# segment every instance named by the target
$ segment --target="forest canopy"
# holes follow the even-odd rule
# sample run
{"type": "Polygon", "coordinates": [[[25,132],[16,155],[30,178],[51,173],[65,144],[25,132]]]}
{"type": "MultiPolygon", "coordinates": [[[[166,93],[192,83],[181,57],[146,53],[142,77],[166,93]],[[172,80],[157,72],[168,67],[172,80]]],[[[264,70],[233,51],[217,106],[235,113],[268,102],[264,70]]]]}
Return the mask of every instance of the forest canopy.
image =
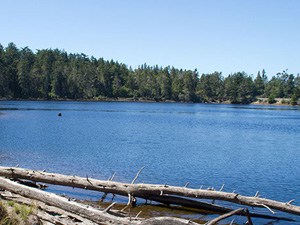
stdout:
{"type": "Polygon", "coordinates": [[[221,72],[217,72],[200,75],[197,70],[186,70],[169,67],[151,66],[144,64],[135,69],[117,61],[100,58],[89,57],[83,53],[79,54],[69,53],[56,49],[44,49],[34,52],[27,47],[19,48],[13,43],[9,43],[7,47],[0,46],[0,98],[9,99],[76,99],[99,100],[107,98],[111,99],[126,98],[136,100],[143,100],[189,102],[226,102],[244,104],[251,103],[259,97],[268,98],[270,104],[277,98],[291,98],[291,104],[297,104],[297,100],[300,96],[300,78],[299,73],[295,76],[284,71],[278,73],[268,80],[265,70],[259,71],[255,77],[244,72],[237,72],[224,77],[221,72]]]}

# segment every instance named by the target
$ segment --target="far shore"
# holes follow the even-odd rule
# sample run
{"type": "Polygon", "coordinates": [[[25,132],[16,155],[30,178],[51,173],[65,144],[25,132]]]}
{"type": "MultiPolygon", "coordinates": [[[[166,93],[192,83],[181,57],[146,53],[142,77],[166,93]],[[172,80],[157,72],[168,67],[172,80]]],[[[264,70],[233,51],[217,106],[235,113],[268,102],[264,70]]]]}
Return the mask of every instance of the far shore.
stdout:
{"type": "Polygon", "coordinates": [[[291,105],[290,103],[291,99],[289,98],[275,98],[275,100],[276,102],[272,104],[268,103],[268,98],[257,98],[257,101],[251,103],[251,104],[256,105],[263,105],[280,106],[299,106],[299,100],[297,105],[291,105]]]}
{"type": "MultiPolygon", "coordinates": [[[[290,98],[275,98],[276,102],[272,104],[268,103],[268,98],[257,98],[257,100],[248,104],[234,104],[229,101],[217,102],[186,102],[182,101],[166,100],[158,100],[142,98],[106,98],[102,97],[104,98],[95,98],[89,99],[81,98],[77,99],[59,98],[54,99],[40,98],[30,98],[26,99],[16,98],[0,98],[0,101],[44,101],[73,102],[71,101],[78,102],[131,102],[152,103],[173,103],[194,104],[222,104],[243,105],[259,105],[280,106],[292,106],[290,103],[290,98]]],[[[299,101],[298,103],[295,107],[300,106],[299,101]]]]}

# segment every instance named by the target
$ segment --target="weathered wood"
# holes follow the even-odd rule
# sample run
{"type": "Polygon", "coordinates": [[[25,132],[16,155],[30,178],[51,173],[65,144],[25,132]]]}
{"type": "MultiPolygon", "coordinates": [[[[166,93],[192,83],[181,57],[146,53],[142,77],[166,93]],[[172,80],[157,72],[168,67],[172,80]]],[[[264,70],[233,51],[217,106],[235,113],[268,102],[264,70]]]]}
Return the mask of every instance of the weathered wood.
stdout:
{"type": "Polygon", "coordinates": [[[215,225],[220,221],[224,219],[228,218],[232,216],[240,213],[244,211],[244,209],[242,208],[238,208],[240,209],[237,209],[222,215],[206,223],[205,225],[215,225]]]}
{"type": "MultiPolygon", "coordinates": [[[[34,188],[23,185],[2,177],[0,177],[0,188],[7,190],[25,197],[37,200],[48,204],[49,205],[57,207],[66,211],[74,213],[90,220],[99,224],[113,224],[111,225],[120,224],[124,225],[128,224],[133,225],[146,224],[143,220],[135,218],[132,219],[124,217],[115,216],[106,212],[106,210],[101,211],[92,207],[80,204],[76,202],[72,202],[65,198],[52,193],[47,192],[34,188]]],[[[185,225],[190,221],[178,219],[178,224],[176,218],[174,218],[174,225],[179,224],[177,225],[183,224],[180,222],[185,221],[185,225]]],[[[169,222],[169,217],[163,217],[159,220],[165,225],[164,221],[169,222]]],[[[197,225],[197,223],[191,222],[192,225],[197,225]]]]}
{"type": "Polygon", "coordinates": [[[222,215],[206,223],[205,225],[215,225],[220,221],[224,219],[228,218],[234,215],[241,215],[239,214],[244,213],[248,216],[247,217],[248,220],[246,224],[251,225],[253,225],[250,215],[250,214],[247,208],[246,209],[240,208],[239,209],[233,210],[232,211],[222,215]]]}
{"type": "Polygon", "coordinates": [[[86,225],[97,225],[97,223],[95,223],[89,220],[78,215],[74,214],[53,206],[50,206],[42,202],[37,200],[33,200],[29,198],[24,197],[20,195],[16,194],[6,191],[0,191],[0,200],[5,201],[12,201],[18,203],[27,205],[33,207],[34,209],[33,213],[41,220],[46,221],[52,224],[57,224],[57,222],[59,222],[63,224],[74,224],[75,220],[77,225],[83,224],[86,225]]]}
{"type": "Polygon", "coordinates": [[[246,207],[244,210],[245,214],[246,213],[248,220],[248,225],[253,225],[250,213],[248,209],[246,207]]]}
{"type": "MultiPolygon", "coordinates": [[[[208,210],[210,212],[219,214],[226,213],[233,211],[234,209],[214,204],[212,204],[205,202],[197,201],[190,199],[183,198],[175,196],[169,196],[171,195],[167,196],[151,196],[151,200],[166,204],[173,204],[191,208],[196,209],[208,210]]],[[[239,212],[238,211],[238,215],[245,216],[247,217],[249,215],[252,217],[269,219],[276,220],[294,221],[295,220],[286,217],[276,216],[257,213],[253,213],[249,212],[247,213],[243,211],[239,212]]]]}
{"type": "Polygon", "coordinates": [[[145,167],[144,165],[138,172],[133,180],[132,180],[131,184],[134,184],[137,179],[139,175],[145,167]]]}
{"type": "Polygon", "coordinates": [[[0,177],[0,188],[22,195],[22,196],[41,201],[53,206],[55,206],[62,209],[82,216],[88,218],[94,222],[102,224],[137,224],[139,223],[134,221],[130,221],[126,218],[117,217],[103,211],[98,210],[91,207],[88,207],[78,203],[69,201],[65,198],[60,196],[37,189],[25,186],[9,180],[4,178],[0,177]]]}
{"type": "Polygon", "coordinates": [[[31,170],[12,167],[0,167],[0,176],[27,179],[34,181],[81,188],[122,195],[128,196],[128,194],[136,197],[143,196],[141,197],[154,196],[171,195],[202,199],[208,199],[221,200],[254,207],[267,207],[296,215],[300,215],[300,207],[292,205],[289,203],[285,203],[263,198],[245,196],[235,193],[230,193],[218,191],[188,188],[163,185],[145,184],[131,184],[112,181],[103,181],[90,178],[84,178],[76,176],[69,176],[58,174],[31,170]]]}
{"type": "Polygon", "coordinates": [[[152,218],[142,221],[141,225],[195,225],[198,224],[191,221],[188,221],[184,219],[177,218],[171,217],[154,217],[156,218],[152,218]]]}

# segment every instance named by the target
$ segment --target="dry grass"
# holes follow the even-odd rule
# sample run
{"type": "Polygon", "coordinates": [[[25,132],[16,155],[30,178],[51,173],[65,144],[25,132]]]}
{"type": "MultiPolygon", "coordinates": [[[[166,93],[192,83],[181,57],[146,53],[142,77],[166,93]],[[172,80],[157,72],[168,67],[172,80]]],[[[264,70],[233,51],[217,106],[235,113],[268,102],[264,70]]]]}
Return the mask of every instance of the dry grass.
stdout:
{"type": "Polygon", "coordinates": [[[32,214],[33,214],[35,210],[35,206],[28,206],[24,204],[19,204],[12,201],[9,201],[6,203],[0,201],[0,225],[14,225],[29,224],[28,221],[28,217],[32,214]]]}

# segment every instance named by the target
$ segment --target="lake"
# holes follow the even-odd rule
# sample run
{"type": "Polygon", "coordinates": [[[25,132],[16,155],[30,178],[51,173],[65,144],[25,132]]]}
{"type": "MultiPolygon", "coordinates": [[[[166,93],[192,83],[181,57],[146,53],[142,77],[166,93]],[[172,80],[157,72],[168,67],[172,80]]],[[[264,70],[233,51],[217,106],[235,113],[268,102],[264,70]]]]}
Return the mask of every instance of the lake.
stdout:
{"type": "MultiPolygon", "coordinates": [[[[300,205],[300,108],[284,106],[230,105],[204,104],[108,102],[69,102],[47,101],[0,101],[0,165],[22,167],[66,174],[92,177],[106,180],[116,171],[115,181],[131,182],[137,172],[142,166],[146,166],[136,182],[155,183],[183,186],[189,181],[189,187],[197,188],[201,187],[205,188],[212,187],[218,189],[225,183],[224,191],[254,196],[257,190],[262,197],[285,201],[296,199],[295,204],[300,205]]],[[[95,200],[102,195],[77,190],[78,194],[95,200]]],[[[60,187],[51,187],[53,191],[58,192],[60,187]]]]}

